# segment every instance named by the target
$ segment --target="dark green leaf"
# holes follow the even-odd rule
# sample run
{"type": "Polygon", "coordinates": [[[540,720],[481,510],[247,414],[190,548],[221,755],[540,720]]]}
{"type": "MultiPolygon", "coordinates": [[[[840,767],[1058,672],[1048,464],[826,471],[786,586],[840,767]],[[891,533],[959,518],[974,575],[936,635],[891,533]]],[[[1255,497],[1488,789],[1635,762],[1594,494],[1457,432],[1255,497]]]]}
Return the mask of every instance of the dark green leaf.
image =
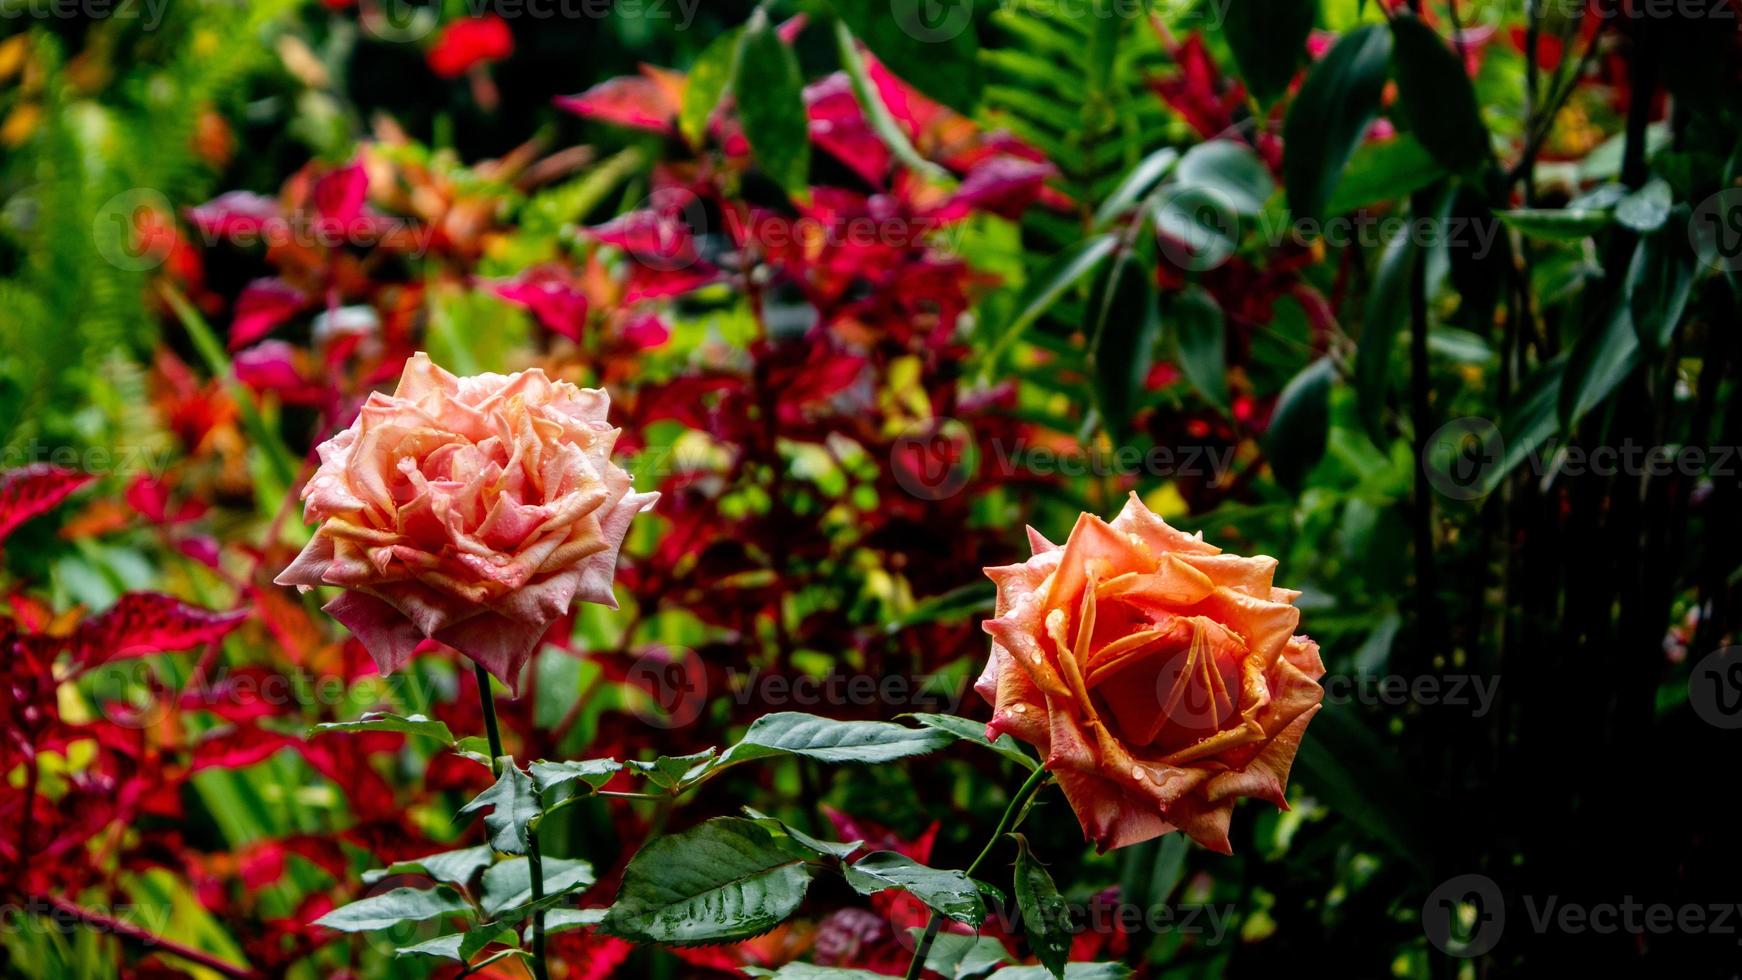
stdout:
{"type": "Polygon", "coordinates": [[[1236,214],[1250,216],[1260,214],[1275,188],[1268,168],[1253,150],[1243,142],[1229,139],[1217,139],[1202,143],[1188,150],[1180,160],[1173,177],[1182,185],[1193,184],[1212,188],[1221,194],[1236,214]]]}
{"type": "Polygon", "coordinates": [[[799,846],[810,851],[818,858],[831,858],[843,860],[849,857],[863,845],[863,841],[843,842],[823,841],[794,828],[780,820],[749,807],[743,807],[746,816],[777,835],[788,837],[799,846]]]}
{"type": "MultiPolygon", "coordinates": [[[[490,867],[483,876],[483,894],[480,904],[486,914],[492,917],[505,910],[532,902],[530,863],[529,858],[520,857],[498,863],[490,867]]],[[[595,879],[592,867],[586,860],[542,858],[543,882],[543,897],[549,899],[592,884],[595,879]]]]}
{"type": "Polygon", "coordinates": [[[1296,375],[1280,393],[1263,446],[1279,483],[1290,489],[1298,489],[1309,472],[1322,456],[1326,447],[1328,433],[1329,391],[1334,368],[1329,358],[1319,358],[1296,375]]]}
{"type": "Polygon", "coordinates": [[[657,787],[668,790],[674,789],[688,778],[698,776],[715,761],[717,750],[711,747],[700,752],[679,756],[661,756],[651,761],[631,760],[625,763],[626,767],[645,776],[657,787]]]}
{"type": "Polygon", "coordinates": [[[985,920],[985,907],[979,890],[971,879],[960,871],[930,868],[893,851],[876,851],[842,870],[847,883],[861,894],[868,895],[892,889],[904,890],[935,911],[953,920],[976,926],[985,920]]]}
{"type": "Polygon", "coordinates": [[[1123,255],[1109,270],[1109,277],[1095,315],[1095,342],[1089,356],[1096,380],[1095,393],[1104,424],[1114,442],[1124,443],[1129,439],[1134,408],[1143,389],[1161,327],[1159,300],[1151,263],[1130,261],[1123,255]]]}
{"type": "Polygon", "coordinates": [[[1174,147],[1162,147],[1149,154],[1124,177],[1116,189],[1105,199],[1095,215],[1094,224],[1097,230],[1103,229],[1110,223],[1134,208],[1142,197],[1146,194],[1177,164],[1180,154],[1174,147]]]}
{"type": "Polygon", "coordinates": [[[1226,381],[1225,329],[1223,312],[1213,297],[1201,287],[1193,285],[1178,293],[1171,301],[1169,312],[1179,367],[1187,382],[1209,401],[1226,412],[1229,406],[1229,394],[1226,381]]]}
{"type": "Polygon", "coordinates": [[[596,926],[600,924],[607,913],[607,909],[599,908],[578,909],[572,908],[555,908],[546,913],[546,930],[548,934],[596,926]]]}
{"type": "Polygon", "coordinates": [[[928,728],[916,729],[888,722],[866,721],[839,721],[797,712],[780,712],[763,716],[755,721],[741,741],[726,752],[722,760],[735,762],[787,754],[796,755],[827,763],[883,763],[932,752],[955,741],[949,733],[928,728]]]}
{"type": "Polygon", "coordinates": [[[1012,737],[1006,734],[995,740],[986,739],[986,723],[953,715],[915,713],[910,716],[925,727],[945,731],[957,738],[987,747],[1031,771],[1038,768],[1038,763],[1022,749],[1012,737]]]}
{"type": "Polygon", "coordinates": [[[1065,963],[1069,960],[1072,938],[1068,906],[1045,868],[1034,857],[1024,836],[1011,834],[1019,846],[1014,879],[1016,900],[1030,948],[1055,978],[1064,976],[1065,963]]]}
{"type": "Polygon", "coordinates": [[[529,823],[540,814],[541,808],[533,782],[527,774],[511,764],[506,764],[501,775],[493,786],[460,809],[460,815],[467,815],[489,807],[491,811],[483,818],[494,849],[507,853],[522,854],[526,852],[529,823]]]}
{"type": "Polygon", "coordinates": [[[1557,410],[1561,428],[1565,431],[1610,394],[1624,379],[1638,361],[1639,341],[1627,303],[1620,303],[1602,313],[1598,322],[1588,323],[1567,354],[1565,369],[1561,379],[1557,410]]]}
{"type": "Polygon", "coordinates": [[[1118,246],[1118,239],[1110,234],[1100,234],[1081,241],[1057,256],[1027,284],[1019,305],[1019,311],[987,354],[988,363],[995,363],[998,356],[1067,291],[1096,268],[1118,246]]]}
{"type": "Polygon", "coordinates": [[[951,933],[940,933],[935,938],[925,962],[926,969],[956,980],[962,980],[983,975],[997,967],[1010,961],[1010,956],[1001,941],[991,936],[974,936],[951,933]]]}
{"type": "Polygon", "coordinates": [[[559,762],[537,761],[530,766],[530,774],[539,791],[543,792],[576,780],[582,781],[594,790],[601,788],[623,767],[621,763],[610,759],[595,759],[581,761],[559,762]]]}
{"type": "Polygon", "coordinates": [[[1358,414],[1365,430],[1376,446],[1384,447],[1388,442],[1382,421],[1392,378],[1391,363],[1397,333],[1408,323],[1409,286],[1419,252],[1410,234],[1396,236],[1385,249],[1368,296],[1354,367],[1358,414]]]}
{"type": "Polygon", "coordinates": [[[758,11],[743,31],[738,50],[735,76],[732,84],[744,132],[758,164],[768,176],[795,198],[806,194],[810,160],[808,117],[803,98],[803,80],[797,58],[762,11],[758,11]]]}
{"type": "MultiPolygon", "coordinates": [[[[1091,963],[1074,962],[1066,965],[1062,975],[1067,980],[1124,980],[1131,975],[1131,969],[1122,964],[1109,962],[1091,963]]],[[[989,980],[1042,980],[1055,975],[1043,966],[1015,966],[1003,968],[990,976],[989,980]]]]}
{"type": "Polygon", "coordinates": [[[1668,344],[1685,311],[1695,278],[1695,257],[1684,236],[1668,234],[1652,236],[1643,240],[1630,265],[1627,284],[1631,314],[1641,345],[1649,349],[1661,349],[1668,344]]]}
{"type": "Polygon", "coordinates": [[[1548,241],[1565,242],[1579,241],[1592,235],[1608,225],[1614,215],[1608,210],[1569,209],[1515,209],[1495,212],[1495,216],[1509,226],[1530,237],[1548,241]]]}
{"type": "Polygon", "coordinates": [[[679,834],[657,838],[641,849],[625,868],[621,889],[600,927],[607,933],[632,941],[683,944],[730,942],[752,937],[772,929],[796,910],[804,898],[815,869],[754,821],[738,818],[715,818],[679,834]]]}
{"type": "Polygon", "coordinates": [[[383,712],[371,712],[354,721],[324,723],[314,726],[311,736],[329,732],[390,732],[411,734],[435,739],[449,745],[454,745],[454,738],[446,723],[430,719],[420,714],[401,716],[383,712]]]}
{"type": "Polygon", "coordinates": [[[1322,216],[1354,148],[1361,142],[1378,109],[1392,50],[1391,34],[1379,25],[1368,25],[1345,34],[1311,70],[1289,108],[1284,127],[1284,177],[1289,205],[1295,220],[1316,220],[1322,216]]]}
{"type": "Polygon", "coordinates": [[[383,869],[372,870],[363,875],[364,884],[372,884],[389,876],[403,874],[422,874],[440,882],[464,887],[479,871],[494,863],[494,853],[487,844],[474,847],[449,851],[405,861],[396,862],[383,869]]]}
{"type": "Polygon", "coordinates": [[[828,0],[850,31],[893,73],[929,97],[967,114],[978,106],[982,86],[978,39],[973,17],[973,3],[889,3],[884,0],[828,0]]]}
{"type": "Polygon", "coordinates": [[[1401,134],[1387,140],[1362,143],[1351,156],[1326,209],[1327,214],[1338,215],[1379,202],[1400,200],[1429,185],[1442,176],[1445,171],[1415,138],[1407,134],[1401,134]]]}
{"type": "Polygon", "coordinates": [[[679,117],[679,129],[690,146],[700,146],[705,138],[709,119],[730,85],[734,72],[741,31],[734,29],[715,37],[692,64],[684,87],[679,117]]]}
{"type": "Polygon", "coordinates": [[[1306,39],[1312,28],[1317,10],[1316,0],[1229,0],[1225,13],[1224,34],[1248,91],[1262,103],[1269,103],[1286,90],[1304,53],[1306,39]]]}
{"type": "Polygon", "coordinates": [[[1473,171],[1491,158],[1490,136],[1480,116],[1474,88],[1464,69],[1463,62],[1439,35],[1411,14],[1400,14],[1391,19],[1399,100],[1413,136],[1447,169],[1458,174],[1473,171]]]}
{"type": "Polygon", "coordinates": [[[459,892],[446,886],[428,889],[398,888],[345,905],[328,913],[315,921],[317,925],[343,932],[361,932],[387,929],[405,922],[421,921],[447,914],[469,913],[471,909],[459,892]]]}
{"type": "Polygon", "coordinates": [[[1653,178],[1646,185],[1623,198],[1615,207],[1615,218],[1618,223],[1641,234],[1649,234],[1661,228],[1667,220],[1673,204],[1672,190],[1667,182],[1660,178],[1653,178]]]}

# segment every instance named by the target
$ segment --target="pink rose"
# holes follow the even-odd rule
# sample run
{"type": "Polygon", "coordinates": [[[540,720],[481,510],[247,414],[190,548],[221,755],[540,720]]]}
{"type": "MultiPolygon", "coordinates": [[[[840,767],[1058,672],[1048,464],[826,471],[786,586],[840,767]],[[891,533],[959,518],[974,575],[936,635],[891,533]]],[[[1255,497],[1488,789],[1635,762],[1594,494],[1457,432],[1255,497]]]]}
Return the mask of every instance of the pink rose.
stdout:
{"type": "Polygon", "coordinates": [[[523,665],[549,626],[578,598],[616,608],[612,587],[617,553],[633,516],[653,505],[659,494],[633,492],[630,476],[609,459],[618,431],[605,422],[610,402],[606,392],[551,380],[540,370],[457,379],[420,352],[408,361],[395,394],[372,393],[353,425],[318,447],[321,464],[303,492],[305,519],[321,522],[312,541],[275,581],[303,589],[332,584],[346,590],[324,608],[356,634],[384,674],[401,667],[425,638],[449,644],[514,688],[523,665]]]}
{"type": "Polygon", "coordinates": [[[1213,850],[1229,853],[1228,827],[1235,798],[1256,797],[1286,809],[1285,784],[1303,731],[1320,706],[1323,669],[1315,642],[1294,634],[1300,612],[1291,605],[1298,592],[1272,587],[1275,558],[1233,556],[1167,525],[1133,495],[1114,522],[1083,514],[1062,549],[1030,530],[1035,555],[1024,563],[986,569],[998,588],[996,617],[984,625],[996,642],[976,689],[996,706],[987,736],[1008,733],[1039,748],[1091,840],[1102,850],[1134,844],[1177,829],[1213,850]]]}

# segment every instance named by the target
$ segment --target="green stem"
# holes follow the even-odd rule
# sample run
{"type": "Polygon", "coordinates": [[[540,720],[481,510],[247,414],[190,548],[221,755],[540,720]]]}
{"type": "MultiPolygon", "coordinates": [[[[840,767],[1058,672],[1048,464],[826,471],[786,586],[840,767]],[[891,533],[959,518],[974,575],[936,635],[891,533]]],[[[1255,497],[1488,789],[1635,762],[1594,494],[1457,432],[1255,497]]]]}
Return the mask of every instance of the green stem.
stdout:
{"type": "MultiPolygon", "coordinates": [[[[490,674],[482,665],[474,663],[475,671],[494,775],[501,776],[504,755],[492,691],[490,674]]],[[[548,970],[545,958],[545,912],[541,909],[533,914],[533,944],[531,966],[535,980],[548,980],[548,970]]],[[[542,858],[535,825],[528,833],[528,861],[532,900],[536,904],[544,898],[542,858]]]]}
{"type": "MultiPolygon", "coordinates": [[[[993,833],[981,851],[964,872],[971,879],[990,856],[996,846],[1013,827],[1026,803],[1036,794],[1051,775],[1045,768],[1036,768],[1011,799],[993,833]]],[[[918,944],[905,976],[906,980],[917,980],[921,975],[926,957],[940,929],[943,916],[934,912],[918,944]]]]}

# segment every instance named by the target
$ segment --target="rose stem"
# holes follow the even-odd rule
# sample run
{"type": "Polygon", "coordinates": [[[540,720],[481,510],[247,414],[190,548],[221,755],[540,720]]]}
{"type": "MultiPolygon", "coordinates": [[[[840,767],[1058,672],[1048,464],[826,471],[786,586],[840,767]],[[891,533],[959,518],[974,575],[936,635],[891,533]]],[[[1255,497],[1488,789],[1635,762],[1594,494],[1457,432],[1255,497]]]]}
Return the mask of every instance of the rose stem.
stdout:
{"type": "MultiPolygon", "coordinates": [[[[483,665],[474,663],[475,671],[490,753],[493,773],[499,777],[501,773],[503,753],[497,717],[493,699],[490,675],[483,665]]],[[[548,980],[548,972],[545,960],[545,913],[540,909],[533,915],[533,949],[532,968],[536,980],[548,980]]],[[[536,904],[543,899],[542,860],[535,826],[528,834],[528,863],[532,900],[536,904]]]]}
{"type": "MultiPolygon", "coordinates": [[[[1044,768],[1036,768],[1013,797],[1002,815],[994,831],[982,850],[964,872],[970,879],[988,858],[996,846],[1012,827],[1026,802],[1036,794],[1051,774],[1044,768]]],[[[914,956],[905,975],[905,980],[917,980],[921,975],[926,957],[941,926],[942,918],[941,914],[934,912],[915,950],[914,956]]]]}

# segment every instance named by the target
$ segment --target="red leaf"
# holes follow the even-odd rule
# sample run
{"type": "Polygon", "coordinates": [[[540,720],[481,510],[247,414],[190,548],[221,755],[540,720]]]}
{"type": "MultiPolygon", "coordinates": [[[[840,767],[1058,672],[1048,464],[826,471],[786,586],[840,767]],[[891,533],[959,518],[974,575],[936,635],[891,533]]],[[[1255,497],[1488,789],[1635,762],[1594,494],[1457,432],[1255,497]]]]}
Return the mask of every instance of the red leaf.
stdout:
{"type": "Polygon", "coordinates": [[[71,639],[75,663],[86,669],[115,659],[189,648],[224,636],[247,618],[246,610],[215,612],[161,594],[144,592],[124,594],[113,606],[101,614],[80,624],[71,639]]]}
{"type": "Polygon", "coordinates": [[[93,476],[44,463],[29,465],[6,472],[0,479],[0,543],[21,523],[47,511],[71,494],[93,480],[93,476]]]}
{"type": "Polygon", "coordinates": [[[187,209],[186,216],[208,240],[207,245],[214,238],[241,235],[259,235],[268,222],[281,219],[280,210],[276,200],[246,191],[230,191],[202,205],[187,209]]]}
{"type": "Polygon", "coordinates": [[[509,56],[514,50],[513,36],[503,18],[492,16],[456,20],[446,25],[427,54],[429,66],[441,78],[454,78],[464,74],[475,65],[500,60],[509,56]]]}
{"type": "Polygon", "coordinates": [[[324,225],[347,229],[362,216],[369,182],[367,173],[361,163],[352,163],[326,173],[317,180],[313,189],[313,203],[324,225]]]}
{"type": "Polygon", "coordinates": [[[584,293],[563,281],[558,275],[535,270],[516,279],[492,284],[492,291],[503,300],[529,311],[548,329],[572,340],[580,341],[588,310],[588,301],[584,293]]]}
{"type": "Polygon", "coordinates": [[[235,351],[251,344],[288,319],[301,309],[307,298],[302,292],[282,280],[274,278],[262,278],[252,282],[243,290],[236,303],[229,341],[230,350],[235,351]]]}
{"type": "Polygon", "coordinates": [[[625,76],[603,82],[577,95],[556,97],[555,104],[560,108],[586,118],[670,135],[679,106],[667,86],[652,78],[637,76],[625,76]]]}

